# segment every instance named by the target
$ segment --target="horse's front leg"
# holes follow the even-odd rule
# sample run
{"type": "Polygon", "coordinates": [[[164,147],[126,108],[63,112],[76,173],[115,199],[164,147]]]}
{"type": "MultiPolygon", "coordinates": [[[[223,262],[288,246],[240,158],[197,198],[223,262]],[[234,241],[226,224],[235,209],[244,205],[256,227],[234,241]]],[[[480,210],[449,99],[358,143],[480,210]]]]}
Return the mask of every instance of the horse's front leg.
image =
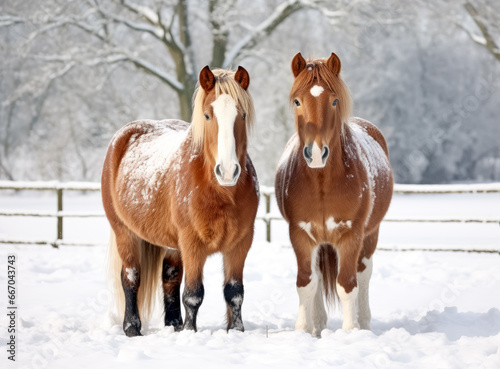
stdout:
{"type": "Polygon", "coordinates": [[[339,297],[342,304],[343,314],[343,322],[342,329],[347,330],[351,330],[355,328],[359,328],[357,303],[358,293],[357,274],[358,260],[362,246],[362,238],[359,237],[352,231],[343,235],[339,243],[337,250],[339,261],[339,273],[337,277],[336,288],[339,297]]]}
{"type": "Polygon", "coordinates": [[[182,281],[183,271],[183,267],[180,252],[178,251],[172,251],[168,250],[163,262],[162,276],[164,297],[165,318],[164,318],[165,326],[173,326],[176,332],[182,329],[183,322],[180,305],[180,286],[182,281]]]}
{"type": "Polygon", "coordinates": [[[321,336],[321,332],[326,326],[326,322],[327,318],[321,291],[320,274],[318,267],[318,247],[309,227],[307,225],[303,227],[297,225],[291,224],[290,229],[290,235],[292,243],[296,256],[298,269],[297,276],[297,290],[299,297],[299,308],[298,315],[295,327],[296,330],[303,330],[317,337],[321,336]]]}
{"type": "Polygon", "coordinates": [[[199,308],[203,301],[204,296],[203,275],[203,269],[207,256],[201,243],[191,242],[193,243],[185,243],[181,251],[185,277],[185,285],[182,299],[185,310],[185,319],[183,329],[197,331],[196,319],[199,308]]]}
{"type": "Polygon", "coordinates": [[[242,314],[241,310],[244,297],[243,274],[244,264],[253,239],[253,229],[244,238],[235,248],[223,253],[224,271],[225,276],[224,289],[224,295],[227,306],[227,330],[232,329],[244,331],[244,327],[242,319],[242,314]]]}

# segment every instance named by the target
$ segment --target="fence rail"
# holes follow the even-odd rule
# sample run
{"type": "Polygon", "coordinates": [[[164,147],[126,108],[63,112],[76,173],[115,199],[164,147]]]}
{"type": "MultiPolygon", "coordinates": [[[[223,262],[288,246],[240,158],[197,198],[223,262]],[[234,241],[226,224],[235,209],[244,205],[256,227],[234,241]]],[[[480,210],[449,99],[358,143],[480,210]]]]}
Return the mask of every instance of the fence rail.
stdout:
{"type": "MultiPolygon", "coordinates": [[[[31,217],[42,217],[57,218],[57,236],[55,240],[30,240],[0,239],[0,244],[49,244],[55,247],[63,245],[92,245],[96,243],[88,242],[77,243],[63,241],[63,218],[84,218],[105,217],[104,212],[76,212],[63,210],[63,199],[64,191],[87,191],[100,192],[100,184],[95,182],[26,182],[0,181],[0,190],[33,191],[55,191],[57,195],[57,211],[24,211],[5,209],[0,209],[0,216],[31,217]]],[[[412,185],[396,184],[394,188],[394,194],[453,194],[476,193],[500,193],[500,183],[491,183],[487,184],[453,185],[412,185]]],[[[491,218],[476,218],[472,217],[464,218],[429,217],[422,218],[416,217],[393,218],[385,217],[384,222],[414,222],[419,223],[423,222],[456,223],[500,223],[500,217],[491,218]]],[[[261,186],[260,191],[265,200],[265,214],[257,216],[257,219],[264,221],[266,225],[266,240],[271,242],[271,222],[277,220],[283,220],[282,215],[271,213],[271,198],[274,194],[274,187],[261,186]]]]}

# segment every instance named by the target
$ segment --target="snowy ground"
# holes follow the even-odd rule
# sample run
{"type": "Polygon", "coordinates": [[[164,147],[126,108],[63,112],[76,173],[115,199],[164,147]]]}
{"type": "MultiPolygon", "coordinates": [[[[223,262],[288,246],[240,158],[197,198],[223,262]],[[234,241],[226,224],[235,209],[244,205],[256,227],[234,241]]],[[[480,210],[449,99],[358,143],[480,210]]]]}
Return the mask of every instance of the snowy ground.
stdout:
{"type": "MultiPolygon", "coordinates": [[[[333,366],[348,368],[500,368],[500,254],[378,251],[375,255],[374,273],[371,284],[372,332],[362,331],[345,332],[341,330],[341,311],[332,312],[321,340],[293,330],[298,307],[295,285],[296,263],[284,226],[278,222],[273,227],[273,243],[264,243],[264,227],[258,223],[255,242],[248,256],[245,272],[245,297],[243,315],[246,331],[226,333],[224,329],[225,304],[222,293],[221,259],[217,256],[210,258],[205,268],[205,299],[199,313],[198,332],[175,332],[161,326],[159,317],[144,329],[145,336],[131,339],[124,336],[121,327],[107,316],[108,296],[105,280],[105,246],[89,247],[63,247],[57,250],[47,246],[22,246],[0,245],[0,284],[7,285],[7,254],[15,253],[18,259],[18,368],[96,368],[217,367],[253,367],[292,368],[333,366]]],[[[380,245],[431,245],[500,247],[500,230],[498,225],[391,224],[384,223],[380,245]]],[[[498,216],[500,200],[497,195],[428,195],[396,196],[391,210],[392,214],[425,215],[467,214],[498,216]]],[[[55,220],[0,218],[0,237],[51,238],[55,233],[55,220]]],[[[109,234],[104,219],[65,221],[65,237],[69,240],[105,240],[109,234]]],[[[53,210],[55,202],[53,196],[0,196],[0,208],[53,210]]],[[[91,210],[99,208],[98,195],[74,195],[65,199],[65,210],[91,210]]],[[[1,367],[6,363],[7,322],[6,312],[0,317],[1,367]]],[[[6,307],[6,288],[1,288],[0,306],[6,307]]]]}

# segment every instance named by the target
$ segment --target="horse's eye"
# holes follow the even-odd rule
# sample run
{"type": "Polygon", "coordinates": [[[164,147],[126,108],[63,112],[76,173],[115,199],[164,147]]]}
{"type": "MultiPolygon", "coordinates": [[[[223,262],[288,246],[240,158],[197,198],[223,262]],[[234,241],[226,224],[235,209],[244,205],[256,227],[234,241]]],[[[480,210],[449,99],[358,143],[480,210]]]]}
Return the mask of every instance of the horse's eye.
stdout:
{"type": "Polygon", "coordinates": [[[243,113],[242,118],[242,120],[245,120],[246,118],[246,113],[243,113]]]}
{"type": "Polygon", "coordinates": [[[296,99],[295,98],[294,102],[297,107],[300,106],[300,102],[296,99]]]}
{"type": "Polygon", "coordinates": [[[335,106],[337,105],[338,101],[338,99],[335,99],[332,105],[335,106]]]}
{"type": "Polygon", "coordinates": [[[206,119],[206,120],[210,120],[210,118],[208,114],[204,114],[204,115],[206,119]]]}

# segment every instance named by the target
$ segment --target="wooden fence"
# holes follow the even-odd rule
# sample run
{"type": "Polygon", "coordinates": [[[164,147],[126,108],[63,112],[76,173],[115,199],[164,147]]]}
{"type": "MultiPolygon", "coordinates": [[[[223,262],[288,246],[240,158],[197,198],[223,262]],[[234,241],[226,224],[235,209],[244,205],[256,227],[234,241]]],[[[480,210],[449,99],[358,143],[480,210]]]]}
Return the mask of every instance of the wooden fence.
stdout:
{"type": "MultiPolygon", "coordinates": [[[[63,210],[63,197],[65,191],[85,191],[100,192],[100,184],[93,182],[69,182],[65,183],[55,182],[24,182],[0,181],[0,190],[33,191],[54,191],[57,195],[57,211],[25,211],[0,209],[0,216],[31,217],[46,217],[57,218],[57,236],[55,240],[44,240],[0,239],[0,244],[39,244],[44,245],[49,244],[55,247],[63,245],[93,245],[93,243],[83,243],[65,242],[63,238],[64,233],[63,222],[64,218],[85,218],[104,217],[104,212],[72,212],[63,210]]],[[[395,184],[394,194],[452,194],[475,193],[500,193],[500,183],[491,183],[487,184],[455,185],[411,185],[395,184]]],[[[495,223],[500,224],[500,217],[488,218],[469,217],[465,218],[455,217],[432,217],[428,216],[424,218],[414,217],[393,218],[385,217],[384,222],[418,222],[459,223],[495,223]]],[[[271,227],[272,221],[283,220],[280,214],[271,212],[271,198],[274,194],[274,188],[261,185],[261,194],[265,200],[265,213],[256,218],[266,223],[266,240],[271,242],[271,227]]],[[[482,250],[488,252],[492,250],[482,250]]]]}

